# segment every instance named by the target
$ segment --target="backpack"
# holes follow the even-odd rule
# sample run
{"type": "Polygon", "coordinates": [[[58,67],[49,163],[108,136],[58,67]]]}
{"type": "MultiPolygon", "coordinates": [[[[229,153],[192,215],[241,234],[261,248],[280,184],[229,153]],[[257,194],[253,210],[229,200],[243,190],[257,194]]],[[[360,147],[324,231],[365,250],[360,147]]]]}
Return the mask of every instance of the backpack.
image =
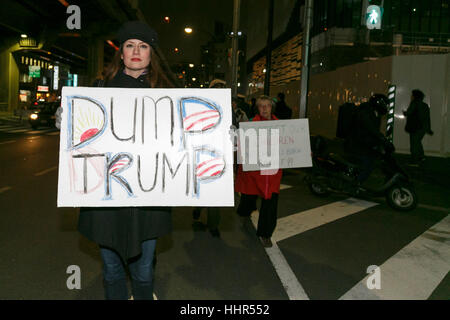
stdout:
{"type": "Polygon", "coordinates": [[[344,139],[348,138],[351,132],[352,127],[354,127],[356,120],[356,114],[358,109],[356,105],[352,103],[348,102],[340,106],[338,112],[338,117],[336,133],[336,137],[344,139]]]}

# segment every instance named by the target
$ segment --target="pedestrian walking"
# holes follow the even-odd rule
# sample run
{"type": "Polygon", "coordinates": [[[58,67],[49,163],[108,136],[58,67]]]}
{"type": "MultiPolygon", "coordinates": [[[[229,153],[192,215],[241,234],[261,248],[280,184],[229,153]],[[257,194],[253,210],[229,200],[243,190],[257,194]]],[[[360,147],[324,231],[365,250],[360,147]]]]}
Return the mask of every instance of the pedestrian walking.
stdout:
{"type": "Polygon", "coordinates": [[[285,94],[281,92],[277,94],[277,100],[274,114],[277,118],[282,119],[291,119],[292,115],[292,111],[290,107],[286,104],[285,99],[285,94]]]}
{"type": "MultiPolygon", "coordinates": [[[[247,220],[253,211],[257,209],[256,204],[258,197],[262,197],[257,228],[257,235],[264,247],[272,247],[271,238],[276,226],[277,218],[277,213],[278,197],[282,173],[281,168],[270,174],[259,171],[243,171],[242,165],[239,165],[235,186],[235,191],[241,193],[240,203],[237,209],[237,214],[247,220]]],[[[251,121],[257,121],[278,120],[278,118],[272,114],[275,104],[273,100],[267,96],[260,96],[256,101],[256,105],[258,109],[258,113],[251,121]]]]}
{"type": "Polygon", "coordinates": [[[234,97],[233,99],[232,97],[232,104],[233,120],[236,122],[232,124],[235,125],[236,128],[239,128],[239,123],[242,122],[248,121],[248,119],[247,115],[239,106],[239,99],[234,97]]]}
{"type": "Polygon", "coordinates": [[[252,97],[254,98],[251,98],[250,108],[250,112],[249,119],[251,119],[258,114],[258,111],[256,105],[256,98],[252,97]]]}
{"type": "Polygon", "coordinates": [[[423,92],[417,89],[412,90],[411,102],[407,110],[403,112],[407,119],[406,123],[405,130],[410,136],[410,142],[411,164],[416,165],[425,160],[424,152],[422,142],[422,140],[426,134],[433,135],[433,131],[431,130],[430,109],[428,105],[422,101],[425,96],[423,92]]]}
{"type": "MultiPolygon", "coordinates": [[[[131,276],[132,294],[135,300],[153,300],[153,263],[157,238],[171,232],[172,227],[170,207],[145,207],[91,208],[85,207],[80,209],[78,229],[81,234],[99,245],[101,257],[103,262],[103,279],[105,299],[129,299],[127,284],[126,267],[128,267],[131,276]]],[[[120,43],[120,49],[116,53],[105,73],[105,87],[135,88],[170,88],[175,87],[175,78],[170,71],[158,47],[158,37],[155,31],[146,24],[139,21],[132,21],[124,24],[118,32],[117,37],[120,43]]]]}

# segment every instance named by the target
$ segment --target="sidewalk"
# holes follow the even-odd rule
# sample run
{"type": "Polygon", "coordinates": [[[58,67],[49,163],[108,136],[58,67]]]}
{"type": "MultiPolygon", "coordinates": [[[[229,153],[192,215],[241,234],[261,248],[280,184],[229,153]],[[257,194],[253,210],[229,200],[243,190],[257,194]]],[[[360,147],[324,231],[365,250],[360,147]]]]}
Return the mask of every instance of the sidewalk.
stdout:
{"type": "Polygon", "coordinates": [[[20,116],[16,115],[15,116],[13,112],[4,111],[0,111],[0,124],[8,124],[15,125],[13,124],[20,125],[28,122],[26,120],[23,116],[22,119],[20,116]]]}
{"type": "Polygon", "coordinates": [[[448,188],[450,191],[450,158],[426,156],[426,160],[422,164],[415,166],[410,165],[410,154],[396,154],[395,156],[399,163],[405,170],[410,176],[414,180],[418,180],[429,183],[448,188]]]}

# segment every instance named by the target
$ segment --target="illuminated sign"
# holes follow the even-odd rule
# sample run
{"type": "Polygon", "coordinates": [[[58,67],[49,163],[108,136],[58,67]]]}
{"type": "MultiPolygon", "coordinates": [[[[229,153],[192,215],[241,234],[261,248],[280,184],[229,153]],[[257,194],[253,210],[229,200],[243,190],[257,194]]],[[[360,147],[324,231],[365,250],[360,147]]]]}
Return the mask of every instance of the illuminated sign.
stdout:
{"type": "Polygon", "coordinates": [[[369,5],[366,11],[366,25],[368,29],[381,29],[381,22],[383,13],[383,9],[376,5],[369,5]]]}
{"type": "Polygon", "coordinates": [[[40,78],[40,66],[29,66],[29,77],[36,78],[40,78]]]}
{"type": "Polygon", "coordinates": [[[54,69],[53,76],[53,90],[58,90],[59,78],[59,66],[55,65],[53,69],[54,69]]]}
{"type": "Polygon", "coordinates": [[[38,92],[47,92],[49,91],[49,87],[47,86],[38,86],[37,89],[38,92]]]}

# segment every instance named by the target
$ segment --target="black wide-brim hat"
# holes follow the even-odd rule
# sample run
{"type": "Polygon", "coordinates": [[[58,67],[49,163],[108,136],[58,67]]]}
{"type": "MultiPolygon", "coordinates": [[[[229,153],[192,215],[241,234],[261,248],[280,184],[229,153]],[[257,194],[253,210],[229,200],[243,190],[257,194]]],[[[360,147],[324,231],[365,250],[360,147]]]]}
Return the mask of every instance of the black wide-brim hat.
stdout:
{"type": "Polygon", "coordinates": [[[117,33],[117,38],[121,45],[126,41],[130,39],[137,39],[145,42],[154,47],[156,47],[158,43],[158,36],[155,30],[153,29],[145,23],[141,21],[130,21],[125,23],[124,23],[117,33]]]}

